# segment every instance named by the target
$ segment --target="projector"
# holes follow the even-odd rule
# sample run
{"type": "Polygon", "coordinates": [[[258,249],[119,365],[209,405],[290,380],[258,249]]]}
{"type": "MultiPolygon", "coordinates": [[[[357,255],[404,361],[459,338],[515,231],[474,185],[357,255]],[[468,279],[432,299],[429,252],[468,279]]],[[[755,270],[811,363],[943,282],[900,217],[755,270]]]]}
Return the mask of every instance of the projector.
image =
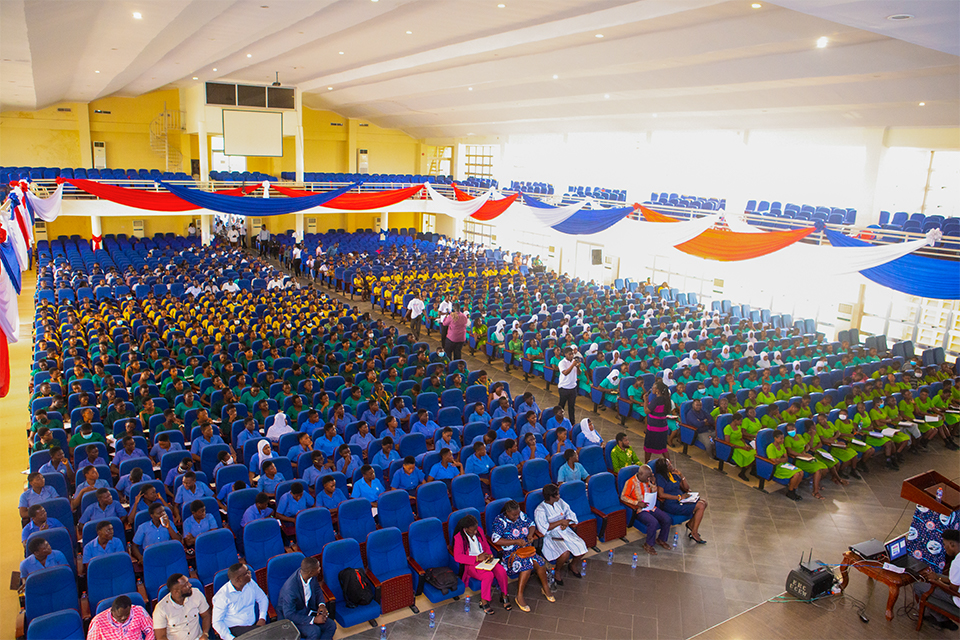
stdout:
{"type": "Polygon", "coordinates": [[[812,563],[812,549],[807,562],[803,562],[803,555],[798,567],[790,572],[787,576],[785,590],[794,597],[801,600],[811,600],[830,592],[834,582],[834,575],[829,569],[821,563],[812,563]]]}

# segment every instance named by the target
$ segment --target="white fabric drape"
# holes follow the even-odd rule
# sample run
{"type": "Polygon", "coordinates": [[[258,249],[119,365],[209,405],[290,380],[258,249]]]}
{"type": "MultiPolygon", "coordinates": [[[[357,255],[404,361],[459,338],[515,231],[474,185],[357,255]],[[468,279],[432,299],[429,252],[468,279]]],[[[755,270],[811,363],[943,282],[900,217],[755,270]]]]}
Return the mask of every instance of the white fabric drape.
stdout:
{"type": "Polygon", "coordinates": [[[433,203],[431,208],[435,208],[435,213],[441,213],[458,219],[462,219],[475,213],[483,206],[493,193],[492,188],[480,196],[468,201],[462,201],[452,200],[439,193],[430,183],[426,183],[425,186],[433,203]]]}
{"type": "Polygon", "coordinates": [[[63,186],[61,183],[51,195],[46,198],[41,198],[29,190],[25,194],[33,210],[36,219],[46,222],[52,222],[60,215],[62,208],[62,200],[63,186]]]}
{"type": "Polygon", "coordinates": [[[587,201],[580,201],[573,204],[550,209],[535,207],[516,203],[509,208],[512,215],[515,211],[523,215],[527,215],[531,216],[542,225],[551,227],[561,223],[569,218],[582,209],[585,205],[587,201]]]}
{"type": "Polygon", "coordinates": [[[697,219],[675,223],[663,223],[627,220],[618,224],[606,231],[595,235],[609,246],[622,252],[637,252],[656,253],[686,242],[698,236],[719,221],[719,215],[709,215],[697,219]]]}

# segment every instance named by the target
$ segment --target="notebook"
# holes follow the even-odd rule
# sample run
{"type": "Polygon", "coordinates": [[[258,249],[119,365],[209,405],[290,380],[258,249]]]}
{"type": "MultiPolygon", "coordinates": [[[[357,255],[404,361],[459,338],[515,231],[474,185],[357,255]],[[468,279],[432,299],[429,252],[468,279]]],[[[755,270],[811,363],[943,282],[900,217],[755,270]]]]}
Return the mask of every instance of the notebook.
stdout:
{"type": "Polygon", "coordinates": [[[491,558],[484,562],[476,564],[475,568],[479,570],[489,571],[493,569],[499,562],[499,558],[491,558]]]}

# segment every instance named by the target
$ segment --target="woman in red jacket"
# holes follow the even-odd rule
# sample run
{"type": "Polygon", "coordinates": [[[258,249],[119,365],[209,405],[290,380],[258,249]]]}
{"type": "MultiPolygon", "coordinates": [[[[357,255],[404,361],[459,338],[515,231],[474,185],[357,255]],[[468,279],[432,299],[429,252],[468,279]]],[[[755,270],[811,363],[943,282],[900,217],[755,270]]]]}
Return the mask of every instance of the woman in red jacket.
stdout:
{"type": "Polygon", "coordinates": [[[493,558],[490,546],[475,517],[467,514],[458,523],[453,536],[454,560],[463,567],[463,582],[468,588],[470,579],[480,580],[481,586],[481,607],[488,616],[495,612],[490,604],[492,600],[492,586],[495,579],[501,592],[500,601],[505,610],[511,610],[512,606],[509,601],[507,573],[502,564],[498,563],[489,570],[479,569],[475,565],[493,558]]]}

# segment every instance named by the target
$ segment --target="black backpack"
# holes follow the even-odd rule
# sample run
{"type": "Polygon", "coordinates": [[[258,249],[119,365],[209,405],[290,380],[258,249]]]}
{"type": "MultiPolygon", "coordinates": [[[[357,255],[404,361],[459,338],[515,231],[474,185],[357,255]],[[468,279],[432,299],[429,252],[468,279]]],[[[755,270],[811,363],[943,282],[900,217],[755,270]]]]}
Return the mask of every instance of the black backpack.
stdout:
{"type": "Polygon", "coordinates": [[[349,608],[368,605],[375,599],[376,593],[374,586],[367,576],[360,570],[348,567],[339,572],[338,578],[344,597],[345,604],[349,608]]]}
{"type": "Polygon", "coordinates": [[[425,579],[428,584],[439,590],[445,595],[450,591],[455,590],[459,582],[458,576],[448,567],[439,567],[435,568],[429,568],[425,570],[425,579]]]}

